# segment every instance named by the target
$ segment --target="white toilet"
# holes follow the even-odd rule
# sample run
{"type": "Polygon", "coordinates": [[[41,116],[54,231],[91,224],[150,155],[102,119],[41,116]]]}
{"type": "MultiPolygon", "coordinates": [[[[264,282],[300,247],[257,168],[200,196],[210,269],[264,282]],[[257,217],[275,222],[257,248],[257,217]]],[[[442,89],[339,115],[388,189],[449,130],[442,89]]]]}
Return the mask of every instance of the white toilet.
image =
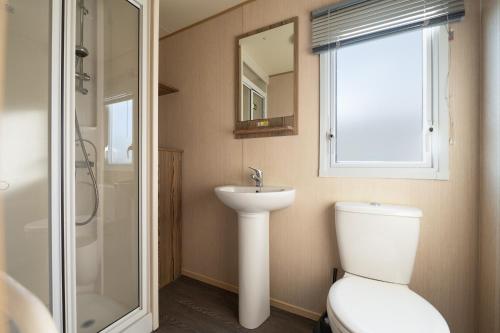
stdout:
{"type": "Polygon", "coordinates": [[[332,286],[329,292],[327,302],[327,313],[333,333],[449,333],[450,331],[444,318],[429,302],[408,288],[411,277],[418,243],[420,222],[422,214],[421,210],[409,207],[363,203],[340,202],[335,205],[335,224],[341,262],[345,275],[332,286]]]}

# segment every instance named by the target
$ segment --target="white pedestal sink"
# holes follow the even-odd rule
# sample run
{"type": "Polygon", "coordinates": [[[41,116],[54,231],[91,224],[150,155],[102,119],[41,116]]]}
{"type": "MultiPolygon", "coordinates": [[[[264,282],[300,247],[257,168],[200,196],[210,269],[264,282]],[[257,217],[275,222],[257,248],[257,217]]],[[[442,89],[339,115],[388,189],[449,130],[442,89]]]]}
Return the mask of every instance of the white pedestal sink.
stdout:
{"type": "Polygon", "coordinates": [[[244,328],[254,329],[261,325],[270,315],[269,261],[269,212],[290,206],[295,198],[295,189],[287,187],[265,187],[224,186],[215,188],[216,195],[225,205],[237,211],[238,215],[239,263],[239,322],[244,328]]]}

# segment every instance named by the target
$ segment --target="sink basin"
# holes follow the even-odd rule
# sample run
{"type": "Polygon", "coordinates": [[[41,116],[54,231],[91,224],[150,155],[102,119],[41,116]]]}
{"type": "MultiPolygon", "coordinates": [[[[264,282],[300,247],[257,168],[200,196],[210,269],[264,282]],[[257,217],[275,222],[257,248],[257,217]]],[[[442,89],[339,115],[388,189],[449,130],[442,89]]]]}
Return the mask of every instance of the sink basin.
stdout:
{"type": "Polygon", "coordinates": [[[239,212],[256,212],[267,212],[282,209],[288,207],[293,203],[295,196],[295,189],[288,187],[282,187],[266,186],[261,188],[257,187],[243,186],[223,186],[215,188],[215,192],[218,198],[227,206],[239,212]]]}
{"type": "Polygon", "coordinates": [[[239,322],[244,328],[253,329],[259,327],[270,315],[269,254],[269,219],[270,211],[286,208],[292,204],[295,198],[295,189],[288,187],[276,187],[222,186],[215,188],[215,194],[225,205],[237,211],[238,215],[238,257],[239,283],[238,287],[239,299],[239,322]]]}

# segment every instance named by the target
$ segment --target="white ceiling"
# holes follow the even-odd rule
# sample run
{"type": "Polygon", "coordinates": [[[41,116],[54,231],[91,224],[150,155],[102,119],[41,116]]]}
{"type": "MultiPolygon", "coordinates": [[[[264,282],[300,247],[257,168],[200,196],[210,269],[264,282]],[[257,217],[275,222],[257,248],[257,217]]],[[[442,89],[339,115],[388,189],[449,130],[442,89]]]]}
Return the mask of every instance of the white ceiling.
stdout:
{"type": "Polygon", "coordinates": [[[160,17],[159,21],[160,27],[160,38],[186,27],[210,17],[239,4],[245,2],[245,0],[160,0],[160,17]]]}
{"type": "Polygon", "coordinates": [[[246,37],[239,42],[243,50],[268,76],[288,72],[294,70],[294,45],[293,41],[294,33],[294,23],[289,24],[246,37]]]}

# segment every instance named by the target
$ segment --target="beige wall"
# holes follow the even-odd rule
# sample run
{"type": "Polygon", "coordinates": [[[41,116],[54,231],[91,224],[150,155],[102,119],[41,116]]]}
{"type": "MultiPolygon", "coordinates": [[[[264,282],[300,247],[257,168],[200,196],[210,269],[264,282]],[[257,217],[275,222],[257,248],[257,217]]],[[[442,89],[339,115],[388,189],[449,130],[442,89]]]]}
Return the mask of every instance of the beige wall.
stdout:
{"type": "Polygon", "coordinates": [[[480,199],[479,257],[480,266],[479,285],[479,333],[500,332],[500,99],[499,95],[500,83],[500,0],[482,0],[482,53],[481,60],[482,64],[481,73],[482,94],[481,99],[482,104],[481,111],[481,160],[480,199]]]}
{"type": "Polygon", "coordinates": [[[411,205],[422,208],[424,212],[419,249],[411,287],[426,298],[442,312],[454,333],[469,333],[475,330],[475,300],[477,245],[478,188],[479,84],[479,1],[466,0],[467,14],[462,23],[453,25],[455,40],[451,43],[450,106],[453,125],[454,144],[450,148],[451,177],[449,181],[318,178],[319,104],[319,57],[310,53],[310,11],[331,2],[331,0],[258,0],[160,42],[160,81],[175,86],[181,92],[160,98],[159,115],[159,139],[161,145],[184,149],[183,184],[183,266],[185,270],[204,275],[233,285],[237,284],[237,229],[235,213],[221,204],[212,193],[215,185],[248,183],[248,165],[264,169],[266,183],[291,185],[297,189],[296,202],[291,208],[271,214],[270,230],[271,293],[273,298],[316,313],[324,312],[326,297],[331,281],[331,267],[340,265],[333,226],[332,203],[342,200],[373,201],[411,205]],[[293,16],[299,16],[299,136],[237,140],[232,135],[235,111],[235,36],[293,16]]]}
{"type": "Polygon", "coordinates": [[[268,118],[281,117],[293,115],[294,109],[294,73],[290,72],[273,76],[270,76],[267,94],[268,100],[268,118]]]}
{"type": "MultiPolygon", "coordinates": [[[[3,111],[4,105],[3,103],[5,74],[4,70],[6,53],[5,50],[6,41],[7,19],[6,11],[0,11],[0,115],[3,111]]],[[[0,270],[4,270],[5,245],[4,240],[4,222],[3,199],[3,195],[0,191],[0,270]]],[[[3,283],[0,283],[0,333],[3,333],[7,331],[7,319],[4,314],[6,305],[4,286],[3,283]]]]}

